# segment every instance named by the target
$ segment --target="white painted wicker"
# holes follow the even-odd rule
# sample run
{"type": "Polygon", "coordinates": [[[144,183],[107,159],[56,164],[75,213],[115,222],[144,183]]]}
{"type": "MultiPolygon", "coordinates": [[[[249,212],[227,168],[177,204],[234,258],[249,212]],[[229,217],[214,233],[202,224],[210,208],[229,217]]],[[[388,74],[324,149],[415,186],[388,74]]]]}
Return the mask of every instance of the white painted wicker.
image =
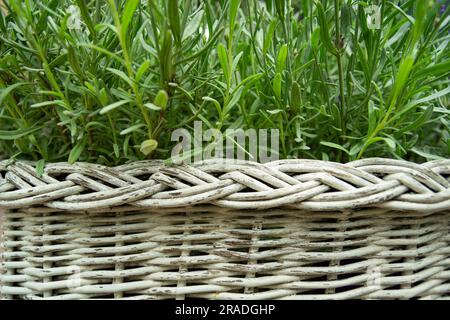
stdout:
{"type": "Polygon", "coordinates": [[[450,298],[450,160],[435,161],[420,165],[403,161],[382,159],[365,159],[346,164],[308,160],[285,160],[264,164],[210,160],[188,166],[165,166],[160,162],[140,162],[113,168],[89,164],[48,164],[42,176],[37,175],[32,163],[20,162],[0,162],[0,208],[5,208],[1,283],[0,292],[5,298],[31,298],[77,299],[82,298],[183,299],[193,297],[216,299],[330,299],[363,298],[367,299],[422,298],[427,299],[450,298]]]}

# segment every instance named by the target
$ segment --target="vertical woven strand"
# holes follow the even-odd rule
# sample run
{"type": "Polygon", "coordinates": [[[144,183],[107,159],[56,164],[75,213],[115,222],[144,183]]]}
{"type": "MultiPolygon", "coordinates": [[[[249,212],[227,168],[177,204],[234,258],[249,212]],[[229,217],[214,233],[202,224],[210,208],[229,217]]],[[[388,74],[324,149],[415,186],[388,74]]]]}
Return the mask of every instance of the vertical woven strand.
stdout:
{"type": "Polygon", "coordinates": [[[382,253],[391,251],[391,247],[389,246],[382,247],[383,243],[390,240],[390,235],[391,229],[395,227],[392,219],[387,212],[379,211],[375,211],[371,220],[372,225],[370,227],[372,231],[367,238],[367,245],[373,244],[379,247],[379,251],[368,258],[369,262],[365,273],[368,275],[366,283],[367,291],[367,295],[363,298],[370,299],[377,299],[373,297],[382,292],[384,286],[383,282],[390,273],[389,262],[393,259],[384,256],[382,253]]]}
{"type": "MultiPolygon", "coordinates": [[[[122,221],[121,217],[123,217],[123,213],[119,212],[117,212],[113,215],[117,218],[115,225],[119,228],[122,223],[121,221],[122,221]]],[[[122,262],[116,262],[115,265],[115,273],[119,273],[124,270],[124,263],[122,262]]],[[[112,283],[115,284],[119,284],[123,283],[123,278],[121,277],[115,276],[112,283]]],[[[121,291],[116,291],[118,292],[114,292],[114,298],[117,299],[123,298],[123,292],[121,291]]],[[[121,231],[117,231],[119,232],[115,232],[115,236],[118,240],[120,238],[125,234],[121,231]]],[[[115,243],[115,247],[121,247],[125,244],[124,243],[123,241],[116,241],[115,243]]],[[[115,256],[117,256],[121,255],[121,253],[116,253],[115,256]]]]}
{"type": "MultiPolygon", "coordinates": [[[[3,259],[2,260],[2,265],[3,273],[7,276],[13,276],[15,273],[15,269],[11,267],[10,260],[7,256],[7,252],[8,253],[15,249],[20,250],[19,248],[15,248],[13,244],[16,239],[15,238],[14,233],[15,229],[13,219],[13,215],[9,213],[5,213],[4,218],[3,225],[4,229],[3,234],[3,238],[2,242],[4,251],[2,254],[3,259]]],[[[2,281],[3,285],[2,290],[8,286],[14,286],[14,284],[7,281],[2,281]]],[[[11,294],[3,294],[4,298],[8,299],[12,299],[14,296],[11,294]]]]}
{"type": "MultiPolygon", "coordinates": [[[[183,275],[187,273],[189,269],[186,264],[182,263],[178,269],[179,274],[179,278],[177,281],[177,287],[186,287],[186,280],[183,279],[183,275]]],[[[191,234],[190,230],[190,226],[193,222],[191,218],[191,213],[187,211],[185,214],[186,219],[185,219],[183,231],[183,239],[191,234]]],[[[187,240],[183,240],[181,244],[182,249],[180,253],[180,258],[188,257],[190,254],[190,250],[185,248],[191,246],[191,241],[187,240]]],[[[187,295],[183,294],[177,294],[175,297],[176,300],[185,300],[187,295]]]]}
{"type": "MultiPolygon", "coordinates": [[[[4,210],[0,209],[0,300],[4,299],[2,292],[4,291],[2,290],[3,284],[3,280],[2,276],[5,272],[5,270],[3,262],[3,256],[5,251],[4,246],[4,231],[3,227],[4,221],[4,210]]],[[[1,0],[0,0],[0,4],[1,2],[1,0]]]]}
{"type": "MultiPolygon", "coordinates": [[[[45,219],[48,217],[51,217],[52,213],[50,213],[44,212],[43,217],[42,233],[42,237],[51,236],[52,233],[51,228],[51,224],[50,220],[45,219]]],[[[43,269],[44,273],[47,270],[51,270],[53,265],[51,261],[45,261],[50,259],[52,255],[52,251],[48,252],[44,251],[43,259],[44,259],[43,265],[43,269]]],[[[50,284],[52,281],[52,276],[50,275],[48,276],[43,278],[44,288],[46,284],[50,284]]],[[[52,289],[48,289],[43,292],[43,297],[46,298],[50,298],[52,295],[52,289]]],[[[44,247],[47,246],[51,247],[52,243],[49,241],[44,241],[43,243],[44,247]]]]}
{"type": "MultiPolygon", "coordinates": [[[[263,228],[263,221],[258,219],[255,219],[252,224],[252,227],[251,240],[248,252],[250,256],[255,255],[258,251],[259,232],[260,233],[261,233],[263,228]]],[[[254,286],[250,287],[246,286],[245,288],[244,286],[244,294],[253,294],[254,292],[254,286]]],[[[255,278],[256,274],[256,273],[252,271],[248,271],[245,275],[245,278],[255,278]]],[[[255,259],[250,258],[247,262],[248,265],[257,265],[258,261],[255,259]]]]}
{"type": "MultiPolygon", "coordinates": [[[[340,236],[336,238],[333,239],[333,241],[341,242],[345,241],[345,236],[344,234],[347,229],[348,219],[350,214],[348,210],[345,211],[340,213],[339,212],[336,221],[339,225],[337,229],[337,233],[338,232],[340,236]]],[[[331,267],[335,267],[340,265],[340,260],[330,260],[329,265],[331,267]]],[[[337,291],[335,287],[325,288],[325,293],[328,294],[333,294],[337,291]]],[[[338,275],[336,274],[331,274],[327,276],[327,280],[330,281],[334,281],[338,279],[338,275]]],[[[333,246],[333,252],[342,252],[343,248],[342,246],[333,246]]]]}
{"type": "MultiPolygon", "coordinates": [[[[417,242],[422,235],[420,234],[415,233],[419,231],[420,231],[422,224],[418,223],[413,224],[411,227],[412,234],[410,236],[406,236],[406,239],[411,239],[413,243],[411,244],[406,246],[406,250],[408,250],[417,251],[418,247],[417,246],[417,242]]],[[[406,257],[404,261],[405,261],[406,264],[413,264],[417,261],[415,256],[409,256],[411,257],[406,257]]],[[[403,289],[409,290],[413,287],[412,286],[411,282],[408,282],[401,284],[400,288],[403,289]]],[[[402,275],[405,276],[409,277],[413,276],[414,272],[414,271],[410,269],[402,272],[402,275]]],[[[420,256],[419,258],[418,256],[419,260],[420,262],[420,256]]]]}
{"type": "Polygon", "coordinates": [[[19,260],[23,260],[25,255],[22,250],[23,242],[23,238],[27,231],[23,231],[24,223],[23,219],[24,215],[22,212],[12,212],[6,211],[4,218],[4,240],[3,238],[4,243],[3,264],[4,274],[7,279],[6,281],[2,281],[3,285],[2,290],[4,298],[9,299],[13,299],[18,297],[21,295],[26,295],[30,291],[23,287],[21,278],[18,270],[24,268],[24,262],[19,260]]]}

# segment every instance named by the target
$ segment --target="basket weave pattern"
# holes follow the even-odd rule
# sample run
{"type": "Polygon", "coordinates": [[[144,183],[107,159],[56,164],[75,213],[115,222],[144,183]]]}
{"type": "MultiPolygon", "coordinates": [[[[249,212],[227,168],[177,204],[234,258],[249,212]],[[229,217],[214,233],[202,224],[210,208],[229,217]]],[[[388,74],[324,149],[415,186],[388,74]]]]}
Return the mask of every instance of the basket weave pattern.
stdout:
{"type": "Polygon", "coordinates": [[[0,208],[20,208],[41,205],[51,208],[70,211],[110,209],[125,206],[156,209],[182,207],[205,203],[212,204],[225,208],[242,209],[263,209],[283,207],[317,211],[330,211],[360,208],[372,206],[386,209],[425,212],[438,211],[450,209],[450,160],[439,160],[420,165],[403,161],[382,159],[366,159],[344,164],[312,160],[284,160],[263,164],[241,161],[212,159],[189,166],[165,166],[160,162],[139,162],[113,168],[83,163],[72,165],[61,163],[48,165],[43,176],[38,176],[32,165],[24,163],[0,163],[0,208]]]}
{"type": "Polygon", "coordinates": [[[262,165],[248,162],[228,163],[212,160],[189,166],[163,166],[161,162],[140,162],[111,169],[91,164],[49,164],[41,177],[30,163],[0,163],[0,207],[9,209],[4,215],[3,256],[0,293],[7,298],[39,298],[74,299],[82,298],[183,299],[193,297],[216,299],[336,299],[359,298],[379,299],[410,298],[434,299],[450,297],[450,160],[435,161],[420,165],[394,160],[366,159],[345,165],[311,160],[285,160],[262,165]]]}

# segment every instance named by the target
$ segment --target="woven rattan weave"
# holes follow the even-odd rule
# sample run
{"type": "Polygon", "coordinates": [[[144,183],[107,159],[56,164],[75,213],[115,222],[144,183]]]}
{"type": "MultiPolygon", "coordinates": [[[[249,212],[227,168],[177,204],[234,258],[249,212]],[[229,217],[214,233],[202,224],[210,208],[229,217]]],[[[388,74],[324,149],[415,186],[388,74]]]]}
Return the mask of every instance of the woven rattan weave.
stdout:
{"type": "Polygon", "coordinates": [[[450,160],[435,161],[420,165],[402,161],[381,159],[366,159],[346,164],[308,160],[285,160],[263,164],[210,160],[188,166],[165,166],[160,162],[140,162],[113,168],[89,164],[47,164],[44,175],[38,175],[31,162],[0,162],[0,208],[5,208],[1,284],[0,293],[6,298],[138,298],[147,299],[199,297],[213,299],[335,299],[358,298],[378,299],[409,298],[437,299],[450,297],[450,160]]]}

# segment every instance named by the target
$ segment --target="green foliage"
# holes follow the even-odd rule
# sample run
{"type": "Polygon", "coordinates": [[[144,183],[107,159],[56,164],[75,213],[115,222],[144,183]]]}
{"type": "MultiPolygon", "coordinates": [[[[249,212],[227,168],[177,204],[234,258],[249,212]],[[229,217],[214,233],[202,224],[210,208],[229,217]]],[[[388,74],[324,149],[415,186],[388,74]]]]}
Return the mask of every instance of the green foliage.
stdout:
{"type": "Polygon", "coordinates": [[[52,0],[25,1],[6,0],[7,11],[0,15],[0,156],[39,160],[40,172],[47,161],[87,161],[112,165],[149,158],[168,158],[175,142],[170,141],[172,130],[182,127],[192,129],[194,120],[200,120],[208,127],[223,130],[230,128],[280,129],[280,156],[284,158],[310,158],[343,161],[372,156],[402,158],[418,162],[450,156],[450,85],[450,23],[449,8],[442,12],[440,3],[431,0],[390,2],[384,0],[374,1],[381,6],[381,29],[372,29],[367,24],[366,10],[373,1],[325,0],[286,1],[226,0],[148,0],[90,0],[86,1],[52,0]]]}

